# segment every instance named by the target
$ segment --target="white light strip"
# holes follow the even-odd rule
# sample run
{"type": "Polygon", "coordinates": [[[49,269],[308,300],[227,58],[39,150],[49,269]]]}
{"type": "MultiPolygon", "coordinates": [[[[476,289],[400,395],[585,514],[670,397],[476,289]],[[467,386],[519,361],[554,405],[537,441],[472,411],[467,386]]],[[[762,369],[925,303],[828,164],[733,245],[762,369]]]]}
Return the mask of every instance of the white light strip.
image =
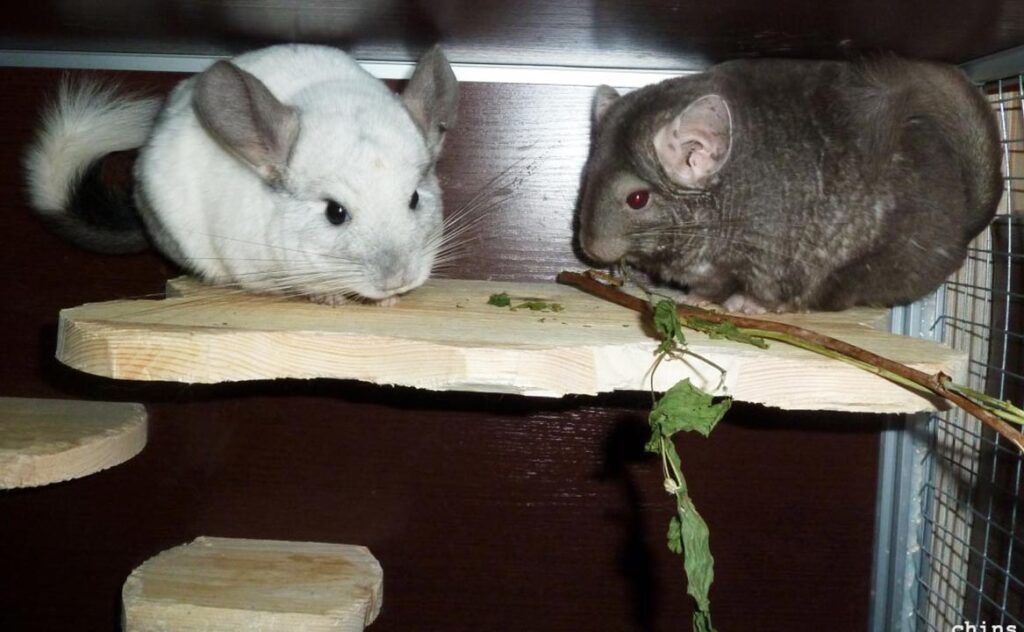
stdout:
{"type": "MultiPolygon", "coordinates": [[[[634,69],[585,68],[579,67],[502,65],[496,64],[471,64],[453,63],[452,67],[458,80],[462,82],[475,82],[588,86],[608,85],[618,88],[635,88],[686,74],[691,74],[695,71],[658,71],[634,69]]],[[[362,65],[372,74],[382,79],[408,79],[416,64],[405,62],[384,62],[362,61],[362,65]]]]}
{"type": "MultiPolygon", "coordinates": [[[[468,64],[454,63],[452,67],[459,81],[475,82],[588,86],[608,85],[618,88],[635,88],[669,78],[693,73],[697,71],[658,71],[638,69],[503,65],[495,64],[468,64]]],[[[0,66],[49,68],[90,69],[194,73],[201,71],[222,57],[210,56],[44,51],[0,50],[0,66]]],[[[372,75],[382,79],[406,79],[410,77],[415,66],[414,62],[360,61],[372,75]]]]}

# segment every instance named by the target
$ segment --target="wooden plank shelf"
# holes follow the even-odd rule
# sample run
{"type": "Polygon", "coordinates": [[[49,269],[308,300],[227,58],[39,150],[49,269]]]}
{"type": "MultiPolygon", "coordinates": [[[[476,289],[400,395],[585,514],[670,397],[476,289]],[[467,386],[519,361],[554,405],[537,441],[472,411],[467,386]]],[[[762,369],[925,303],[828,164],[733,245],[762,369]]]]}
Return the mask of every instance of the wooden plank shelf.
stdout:
{"type": "MultiPolygon", "coordinates": [[[[249,295],[178,280],[170,283],[168,297],[161,300],[124,300],[85,305],[61,311],[57,358],[69,366],[93,374],[120,379],[205,383],[280,378],[339,378],[436,390],[459,390],[553,396],[647,389],[656,340],[639,315],[571,288],[551,283],[523,283],[434,279],[389,308],[358,304],[333,307],[274,297],[249,295]],[[530,297],[561,305],[561,312],[503,308],[487,304],[490,295],[501,291],[513,296],[513,306],[530,297]]],[[[775,342],[768,351],[688,332],[689,347],[727,371],[723,382],[718,370],[698,360],[665,362],[656,373],[654,387],[661,391],[687,376],[698,385],[741,400],[785,408],[900,413],[933,410],[934,402],[851,366],[775,342]]],[[[966,370],[966,356],[939,344],[885,333],[885,310],[857,309],[844,312],[786,315],[774,318],[828,334],[927,372],[943,371],[958,380],[966,370]]]]}
{"type": "Polygon", "coordinates": [[[381,608],[383,575],[380,565],[365,547],[337,544],[201,537],[190,543],[167,550],[148,560],[132,572],[122,589],[125,632],[232,632],[238,630],[257,630],[268,632],[301,630],[359,632],[375,620],[381,608]]]}
{"type": "Polygon", "coordinates": [[[141,452],[147,442],[147,414],[142,404],[85,401],[14,398],[0,398],[0,489],[39,486],[85,476],[125,462],[141,452]]]}

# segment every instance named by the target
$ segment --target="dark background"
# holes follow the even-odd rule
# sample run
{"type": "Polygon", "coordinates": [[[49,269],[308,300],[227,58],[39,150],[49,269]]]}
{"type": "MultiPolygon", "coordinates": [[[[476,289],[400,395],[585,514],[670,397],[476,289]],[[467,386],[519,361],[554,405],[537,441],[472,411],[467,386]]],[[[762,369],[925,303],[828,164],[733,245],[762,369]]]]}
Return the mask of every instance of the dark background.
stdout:
{"type": "MultiPolygon", "coordinates": [[[[0,380],[3,395],[141,401],[149,404],[151,439],[143,454],[126,464],[81,480],[0,495],[0,630],[112,630],[118,628],[120,586],[132,569],[153,554],[201,535],[366,544],[381,562],[385,573],[384,608],[373,630],[680,630],[691,625],[681,559],[667,552],[664,534],[674,503],[662,488],[659,463],[643,453],[647,397],[638,394],[552,400],[493,395],[441,394],[330,381],[282,381],[214,386],[114,382],[79,374],[53,361],[56,317],[63,306],[156,293],[175,271],[154,254],[108,258],[77,251],[46,232],[30,215],[24,199],[20,158],[43,100],[59,76],[56,71],[0,68],[0,297],[0,380]]],[[[429,43],[442,40],[453,61],[652,68],[698,67],[711,60],[758,54],[837,57],[852,49],[891,49],[916,56],[965,61],[1021,42],[1021,10],[1009,2],[785,2],[770,4],[743,2],[307,2],[301,11],[283,2],[37,2],[0,22],[0,48],[222,54],[276,41],[327,41],[350,45],[365,59],[412,59],[429,43]]],[[[784,412],[737,404],[710,439],[684,437],[679,446],[692,493],[711,529],[717,576],[711,595],[719,630],[862,630],[867,626],[880,416],[784,412]]],[[[459,121],[447,144],[441,170],[449,213],[485,190],[481,221],[452,277],[549,280],[564,267],[581,267],[571,249],[572,214],[588,137],[589,87],[464,84],[459,121]]],[[[179,76],[119,73],[126,85],[165,92],[179,76]]]]}
{"type": "Polygon", "coordinates": [[[845,48],[890,50],[908,56],[961,62],[1022,44],[1024,13],[1021,3],[1010,0],[779,0],[768,2],[754,0],[308,0],[36,0],[6,8],[0,26],[0,48],[218,54],[233,54],[273,42],[294,41],[329,43],[352,49],[360,58],[411,60],[428,44],[442,40],[454,61],[635,68],[694,68],[715,61],[753,55],[835,57],[845,48]]]}

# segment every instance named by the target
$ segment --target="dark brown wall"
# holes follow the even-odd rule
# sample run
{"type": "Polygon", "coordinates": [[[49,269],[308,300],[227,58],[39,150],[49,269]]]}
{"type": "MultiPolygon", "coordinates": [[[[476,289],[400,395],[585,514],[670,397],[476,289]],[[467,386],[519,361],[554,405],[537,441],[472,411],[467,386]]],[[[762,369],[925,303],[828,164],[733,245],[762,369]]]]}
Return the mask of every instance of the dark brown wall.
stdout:
{"type": "MultiPolygon", "coordinates": [[[[84,254],[49,235],[30,216],[23,199],[19,160],[42,97],[58,75],[46,71],[0,70],[0,297],[0,384],[5,395],[146,401],[151,415],[151,442],[136,460],[89,478],[37,489],[0,492],[0,626],[2,630],[116,630],[120,587],[129,572],[152,554],[202,535],[364,543],[381,560],[385,573],[385,608],[372,630],[684,630],[690,619],[681,561],[666,550],[664,534],[673,505],[661,486],[659,464],[643,453],[646,396],[547,400],[493,395],[435,394],[341,382],[277,382],[208,387],[114,382],[77,374],[53,361],[55,319],[61,307],[158,291],[171,270],[153,255],[118,258],[84,254]]],[[[709,439],[685,438],[680,447],[692,492],[710,527],[717,565],[712,600],[719,630],[862,630],[866,628],[879,423],[874,417],[786,413],[738,404],[709,439]]],[[[464,204],[483,184],[513,164],[495,190],[506,199],[488,210],[467,259],[452,275],[496,279],[549,279],[562,267],[576,265],[569,243],[578,175],[586,149],[590,89],[466,84],[461,119],[446,148],[443,174],[449,210],[464,204]]],[[[170,77],[134,75],[128,83],[167,87],[170,77]]]]}
{"type": "Polygon", "coordinates": [[[0,25],[0,48],[230,54],[281,41],[321,42],[344,46],[366,59],[412,59],[429,44],[442,40],[454,60],[468,62],[542,64],[632,68],[696,68],[712,61],[755,55],[798,57],[838,57],[845,48],[856,50],[890,50],[908,56],[961,62],[1018,45],[1024,40],[1024,14],[1018,0],[774,0],[398,0],[361,0],[302,2],[291,0],[93,0],[82,2],[39,0],[29,3],[9,3],[0,25]]]}

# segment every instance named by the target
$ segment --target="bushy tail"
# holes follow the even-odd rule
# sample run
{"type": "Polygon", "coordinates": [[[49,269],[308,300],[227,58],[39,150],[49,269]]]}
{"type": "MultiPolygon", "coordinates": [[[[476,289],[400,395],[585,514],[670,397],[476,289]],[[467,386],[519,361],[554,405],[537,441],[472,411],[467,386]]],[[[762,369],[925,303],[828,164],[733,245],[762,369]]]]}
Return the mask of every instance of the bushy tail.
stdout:
{"type": "Polygon", "coordinates": [[[56,98],[46,110],[36,137],[25,157],[30,202],[39,215],[52,230],[79,246],[97,252],[120,254],[141,251],[148,246],[145,233],[132,199],[130,173],[124,168],[129,162],[124,152],[135,150],[145,142],[160,107],[161,99],[119,94],[115,87],[82,78],[65,77],[60,84],[56,98]]]}
{"type": "Polygon", "coordinates": [[[1001,164],[1002,157],[997,122],[991,106],[978,89],[955,67],[941,64],[890,58],[880,58],[863,63],[862,70],[867,87],[867,97],[874,99],[875,108],[865,106],[867,130],[876,135],[874,142],[879,156],[897,151],[901,131],[908,122],[926,120],[942,132],[960,165],[967,201],[968,222],[966,226],[969,238],[981,231],[993,217],[1003,191],[1001,164]]]}

